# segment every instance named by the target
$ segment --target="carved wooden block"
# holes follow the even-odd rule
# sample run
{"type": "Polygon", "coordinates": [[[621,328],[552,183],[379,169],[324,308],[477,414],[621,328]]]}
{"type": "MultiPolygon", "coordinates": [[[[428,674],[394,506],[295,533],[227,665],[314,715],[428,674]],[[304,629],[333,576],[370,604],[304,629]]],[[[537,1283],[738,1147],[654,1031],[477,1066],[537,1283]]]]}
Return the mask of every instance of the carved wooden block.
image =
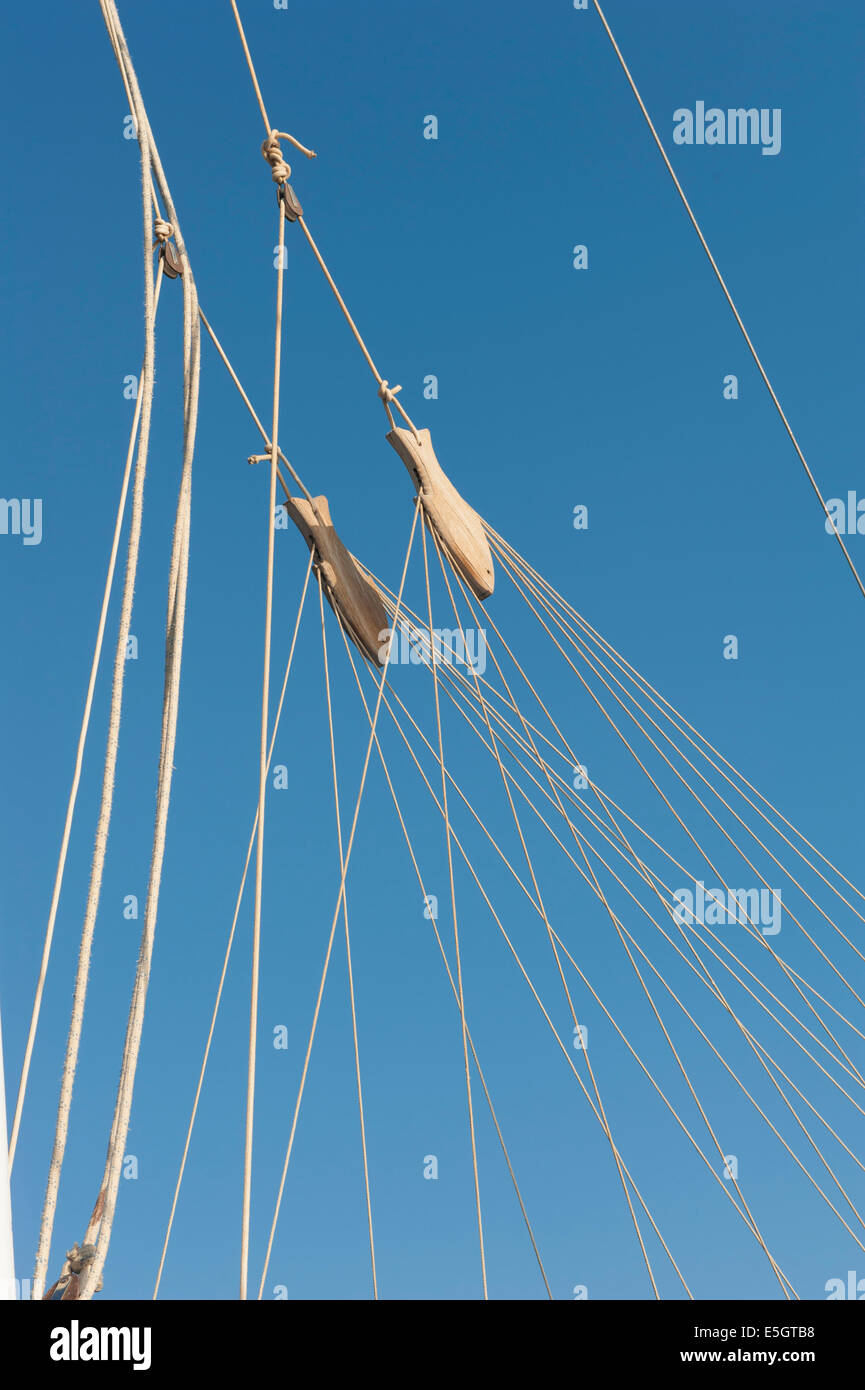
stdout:
{"type": "Polygon", "coordinates": [[[494,571],[491,552],[480,517],[463,499],[442,469],[432,448],[429,429],[419,430],[420,442],[410,429],[394,428],[386,436],[408,469],[423,504],[425,522],[432,528],[455,567],[477,597],[483,601],[494,591],[494,571]]]}
{"type": "Polygon", "coordinates": [[[283,504],[316,557],[314,567],[321,575],[325,595],[332,609],[338,613],[349,635],[361,651],[378,665],[384,665],[380,654],[386,646],[389,620],[378,590],[361,572],[353,557],[343,544],[333,526],[326,497],[320,496],[314,499],[319,516],[304,498],[295,498],[283,504]]]}

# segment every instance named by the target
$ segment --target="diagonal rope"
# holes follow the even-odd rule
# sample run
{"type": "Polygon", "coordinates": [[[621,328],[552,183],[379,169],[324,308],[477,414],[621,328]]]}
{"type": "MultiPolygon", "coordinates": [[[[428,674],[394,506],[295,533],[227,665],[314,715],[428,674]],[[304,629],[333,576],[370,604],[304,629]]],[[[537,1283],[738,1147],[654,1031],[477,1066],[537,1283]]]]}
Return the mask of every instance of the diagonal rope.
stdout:
{"type": "MultiPolygon", "coordinates": [[[[298,215],[297,220],[328,283],[378,385],[380,396],[393,426],[390,406],[394,404],[417,439],[419,434],[412,421],[396,397],[400,387],[389,388],[388,383],[379,372],[363,338],[310,232],[303,215],[298,215]]],[[[235,0],[230,0],[231,6],[268,140],[276,136],[289,139],[293,145],[309,157],[314,157],[314,153],[303,146],[291,136],[275,130],[271,125],[237,5],[235,0]]]]}
{"type": "Polygon", "coordinates": [[[828,520],[861,593],[865,598],[865,588],[839,530],[834,524],[826,502],[749,334],[672,165],[598,0],[593,0],[594,5],[669,173],[743,336],[771,398],[814,491],[828,520]]]}

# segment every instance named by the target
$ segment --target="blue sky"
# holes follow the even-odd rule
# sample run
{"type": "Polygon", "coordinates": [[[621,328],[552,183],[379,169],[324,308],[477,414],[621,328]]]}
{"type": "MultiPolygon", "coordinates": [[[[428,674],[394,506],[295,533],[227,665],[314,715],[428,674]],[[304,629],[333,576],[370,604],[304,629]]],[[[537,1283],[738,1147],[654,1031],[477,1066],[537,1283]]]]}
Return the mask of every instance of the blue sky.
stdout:
{"type": "MultiPolygon", "coordinates": [[[[292,177],[312,230],[377,361],[462,492],[507,539],[855,881],[862,855],[862,602],[655,148],[596,14],[562,1],[416,5],[248,1],[241,10],[272,119],[320,154],[292,177]],[[739,637],[739,660],[722,659],[726,635],[739,637]],[[573,246],[588,247],[588,269],[573,269],[573,246]],[[723,399],[725,375],[738,376],[738,400],[723,399]],[[426,375],[438,377],[439,399],[423,400],[426,375]],[[438,116],[438,140],[422,138],[427,115],[438,116]],[[572,526],[578,504],[589,507],[588,530],[572,526]]],[[[42,499],[42,543],[0,534],[5,654],[0,975],[8,1091],[14,1099],[68,790],[132,408],[122,389],[142,353],[138,145],[123,136],[127,105],[97,6],[49,3],[9,14],[3,76],[6,172],[3,496],[42,499]]],[[[827,499],[865,490],[861,461],[862,18],[852,6],[825,12],[799,0],[692,7],[609,0],[607,16],[827,499]],[[673,145],[673,112],[696,105],[781,109],[782,149],[673,145]]],[[[149,1007],[128,1146],[140,1175],[122,1185],[105,1293],[149,1297],[256,798],[266,523],[266,473],[246,467],[260,440],[206,339],[193,508],[188,624],[174,791],[149,1007]]],[[[459,1023],[381,772],[373,763],[348,880],[380,1288],[383,1297],[478,1298],[480,1285],[459,1023]],[[439,1180],[423,1180],[426,1154],[439,1157],[439,1180]]],[[[267,416],[272,366],[274,201],[256,105],[228,4],[183,0],[120,11],[207,313],[261,414],[267,416]]],[[[456,879],[468,1013],[555,1297],[644,1298],[652,1295],[608,1147],[464,870],[456,879]]],[[[159,313],[156,400],[133,627],[140,655],[127,665],[123,743],[52,1267],[83,1233],[102,1170],[140,924],[123,919],[124,895],[145,893],[154,801],[167,563],[180,459],[180,287],[167,283],[159,313]]],[[[289,768],[289,788],[268,797],[251,1270],[257,1282],[338,881],[316,595],[311,595],[274,761],[289,768]]],[[[413,500],[370,375],[297,228],[289,228],[281,442],[311,490],[325,492],[344,542],[395,589],[407,541],[413,500]]],[[[345,964],[338,934],[268,1286],[298,1297],[367,1298],[370,1281],[345,964]]],[[[764,1258],[575,983],[616,1139],[697,1297],[776,1297],[779,1291],[764,1258]]],[[[235,1297],[237,1285],[251,914],[246,902],[162,1290],[166,1297],[235,1297]]],[[[865,1258],[708,1056],[678,1024],[695,1077],[741,1165],[743,1185],[782,1266],[803,1297],[822,1297],[827,1279],[865,1268],[865,1258]]],[[[98,693],[13,1187],[19,1274],[31,1272],[100,787],[110,669],[106,660],[98,693]]],[[[599,780],[629,812],[667,836],[670,823],[501,572],[489,609],[599,780]]],[[[560,857],[537,839],[546,904],[565,941],[679,1098],[682,1078],[642,1005],[608,919],[560,857]]],[[[545,1293],[490,1124],[475,1095],[490,1295],[532,1299],[545,1293]]],[[[564,1038],[572,1029],[539,924],[464,816],[458,827],[537,977],[564,1038]]],[[[443,828],[391,726],[385,744],[452,952],[443,828]]],[[[336,625],[327,614],[345,820],[350,819],[366,743],[364,719],[336,625]]],[[[451,765],[517,864],[519,849],[494,763],[448,718],[451,765]]],[[[275,672],[282,672],[307,557],[292,529],[276,533],[275,672]]],[[[855,1115],[811,1069],[808,1097],[855,1137],[855,1115]]],[[[432,733],[427,676],[398,671],[397,688],[432,733]]],[[[755,1064],[703,994],[703,1019],[744,1070],[755,1064]]],[[[417,551],[407,591],[416,610],[425,603],[417,551]]],[[[838,983],[815,967],[815,979],[840,1008],[838,983]]],[[[847,1165],[848,1191],[862,1194],[861,1171],[847,1165]]],[[[861,571],[865,540],[847,539],[861,571]]],[[[661,1291],[682,1294],[666,1269],[661,1291]]]]}

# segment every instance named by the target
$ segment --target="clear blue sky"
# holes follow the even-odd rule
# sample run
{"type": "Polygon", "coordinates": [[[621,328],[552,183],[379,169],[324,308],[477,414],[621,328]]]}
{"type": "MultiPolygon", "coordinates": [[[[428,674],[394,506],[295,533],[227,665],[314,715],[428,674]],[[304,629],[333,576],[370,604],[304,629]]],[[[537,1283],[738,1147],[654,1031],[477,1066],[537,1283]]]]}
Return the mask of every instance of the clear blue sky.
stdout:
{"type": "MultiPolygon", "coordinates": [[[[563,0],[298,5],[247,0],[242,9],[272,120],[320,153],[293,176],[310,224],[375,357],[462,491],[509,540],[855,880],[862,860],[863,603],[734,323],[597,18],[563,0]],[[739,661],[721,658],[726,635],[739,637],[739,661]],[[589,530],[573,529],[575,505],[589,506],[589,530]],[[572,268],[574,245],[588,246],[588,269],[572,268]],[[422,399],[428,373],[439,377],[439,399],[422,399]],[[739,377],[739,400],[721,394],[728,373],[739,377]],[[440,138],[422,138],[431,113],[440,138]]],[[[14,1098],[63,819],[132,407],[122,392],[142,353],[138,145],[122,138],[127,105],[97,5],[47,3],[7,14],[3,77],[6,141],[3,497],[43,499],[42,543],[0,534],[4,634],[1,979],[8,1093],[14,1098]]],[[[857,9],[783,0],[692,6],[609,0],[608,17],[827,498],[865,492],[861,453],[863,18],[857,9]],[[673,112],[696,105],[782,109],[782,150],[673,145],[673,112]]],[[[267,477],[244,462],[260,442],[218,359],[205,340],[184,675],[173,801],[150,998],[129,1142],[140,1176],[122,1183],[105,1293],[149,1297],[256,797],[267,477]]],[[[380,770],[373,763],[349,881],[380,1289],[384,1297],[477,1298],[480,1292],[459,1023],[380,770]],[[422,1179],[426,1154],[438,1156],[439,1180],[422,1179]]],[[[272,356],[274,204],[260,121],[227,0],[159,2],[120,10],[205,307],[260,412],[267,414],[272,356]]],[[[457,876],[467,1010],[556,1298],[651,1296],[608,1147],[465,872],[457,876]]],[[[157,391],[142,550],[115,805],[52,1266],[84,1229],[101,1175],[140,924],[123,919],[124,895],[144,897],[154,805],[166,575],[180,446],[180,287],[165,285],[158,329],[157,391]]],[[[251,1267],[256,1286],[338,880],[316,601],[309,609],[274,762],[289,766],[289,790],[269,792],[251,1267]],[[287,1051],[270,1046],[276,1026],[288,1028],[287,1051]]],[[[411,485],[388,444],[373,381],[297,228],[288,230],[282,441],[310,488],[326,493],[344,541],[395,588],[411,521],[411,485]]],[[[368,1298],[370,1283],[345,965],[338,937],[269,1282],[296,1297],[368,1298]]],[[[615,1137],[697,1297],[776,1297],[772,1271],[603,1020],[574,985],[615,1137]]],[[[251,913],[247,899],[162,1291],[166,1297],[234,1297],[237,1289],[251,913]]],[[[865,1268],[863,1255],[678,1018],[674,1025],[767,1238],[800,1295],[819,1299],[827,1279],[865,1268]]],[[[101,676],[13,1189],[19,1274],[32,1271],[99,792],[111,661],[101,676]]],[[[537,840],[549,910],[562,936],[682,1106],[688,1098],[601,907],[537,840]]],[[[594,777],[664,834],[659,806],[600,726],[580,685],[500,580],[489,612],[519,647],[594,777]]],[[[542,1286],[487,1115],[475,1095],[491,1296],[541,1298],[542,1286]]],[[[572,1029],[540,929],[463,815],[458,822],[566,1040],[572,1029]]],[[[390,728],[386,745],[449,937],[443,828],[390,728]]],[[[365,745],[363,718],[335,625],[328,614],[344,812],[350,819],[365,745]]],[[[455,772],[519,863],[497,770],[448,721],[455,772]]],[[[294,530],[277,532],[276,671],[282,671],[307,555],[294,530]]],[[[694,984],[688,997],[761,1092],[769,1085],[694,984]]],[[[808,1097],[855,1138],[857,1114],[810,1069],[808,1097]]],[[[431,730],[428,690],[401,672],[403,695],[431,730]]],[[[654,1247],[663,1293],[682,1293],[654,1247]]],[[[422,607],[422,570],[413,566],[409,598],[422,607]]],[[[862,1171],[838,1168],[861,1198],[862,1171]]],[[[848,538],[861,570],[865,540],[848,538]]],[[[839,1007],[839,982],[819,979],[839,1007]]]]}

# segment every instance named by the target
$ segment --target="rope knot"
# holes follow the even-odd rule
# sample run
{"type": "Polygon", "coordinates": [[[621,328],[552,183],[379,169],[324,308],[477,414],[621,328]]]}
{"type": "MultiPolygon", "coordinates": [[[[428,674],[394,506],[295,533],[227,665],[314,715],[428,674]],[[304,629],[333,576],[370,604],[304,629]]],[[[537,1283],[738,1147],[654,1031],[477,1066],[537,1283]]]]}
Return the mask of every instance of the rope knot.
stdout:
{"type": "Polygon", "coordinates": [[[160,217],[154,218],[154,233],[157,240],[164,243],[170,239],[173,235],[173,227],[171,223],[166,221],[160,217]]]}
{"type": "Polygon", "coordinates": [[[96,1245],[86,1244],[80,1246],[76,1243],[66,1254],[66,1259],[71,1273],[80,1274],[85,1266],[94,1260],[96,1252],[96,1245]]]}
{"type": "Polygon", "coordinates": [[[291,171],[290,165],[284,160],[280,144],[280,132],[274,129],[262,144],[262,156],[267,160],[271,167],[273,181],[278,185],[283,183],[290,177],[291,171]]]}
{"type": "Polygon", "coordinates": [[[398,392],[402,389],[399,384],[391,388],[386,380],[382,380],[378,389],[378,395],[382,400],[386,407],[394,400],[398,392]]]}

